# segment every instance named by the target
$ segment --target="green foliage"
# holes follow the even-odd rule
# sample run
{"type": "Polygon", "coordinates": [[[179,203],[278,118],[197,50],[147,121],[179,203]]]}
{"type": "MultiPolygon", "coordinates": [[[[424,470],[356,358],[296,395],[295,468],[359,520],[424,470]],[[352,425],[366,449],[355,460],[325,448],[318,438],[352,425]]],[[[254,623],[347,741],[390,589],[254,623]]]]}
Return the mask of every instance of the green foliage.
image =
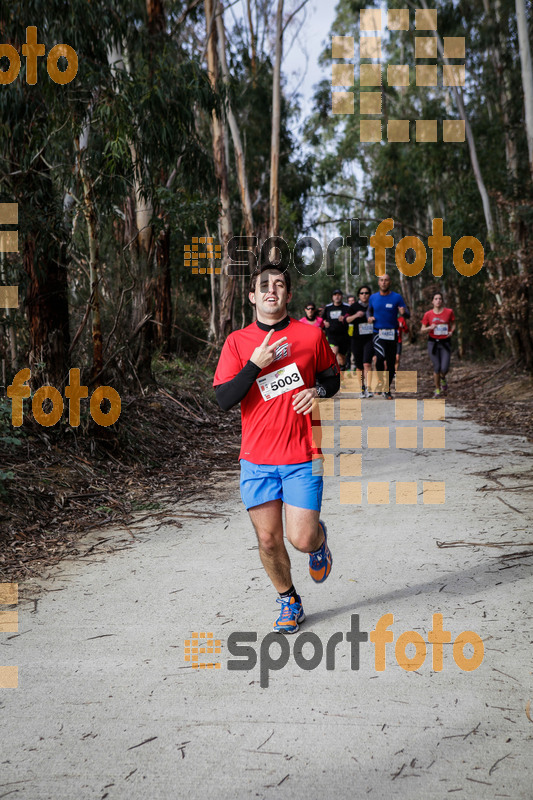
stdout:
{"type": "MultiPolygon", "coordinates": [[[[532,185],[526,168],[521,167],[513,177],[508,156],[508,146],[516,148],[517,164],[527,164],[527,155],[514,1],[502,0],[497,4],[440,1],[430,4],[438,9],[438,32],[440,37],[466,37],[466,86],[462,93],[475,141],[481,172],[490,197],[497,230],[494,253],[490,252],[484,213],[467,143],[443,143],[442,120],[460,118],[452,92],[439,81],[439,87],[417,87],[414,80],[415,64],[435,62],[415,60],[414,11],[423,4],[410,4],[410,31],[391,32],[382,38],[383,99],[382,144],[360,143],[360,115],[331,115],[331,86],[324,79],[315,92],[315,111],[306,122],[305,135],[317,158],[314,182],[321,218],[361,218],[361,233],[371,235],[381,220],[391,216],[395,221],[395,242],[407,235],[419,235],[429,252],[424,272],[411,279],[399,275],[391,248],[387,254],[389,272],[399,280],[419,311],[428,306],[426,293],[437,284],[445,290],[447,305],[458,305],[465,346],[471,353],[487,351],[487,340],[480,334],[480,318],[492,307],[493,320],[505,305],[497,307],[489,270],[500,276],[518,273],[517,250],[522,247],[529,252],[527,219],[531,208],[532,185]],[[433,218],[443,218],[445,235],[451,236],[452,246],[464,235],[476,236],[485,247],[486,267],[476,277],[464,278],[453,268],[451,248],[444,251],[444,275],[438,282],[431,273],[431,254],[427,246],[433,218]],[[414,123],[418,119],[438,120],[439,142],[422,144],[414,142],[414,123]],[[387,143],[387,119],[411,119],[411,142],[387,143]],[[412,81],[408,87],[394,87],[387,84],[387,64],[409,64],[412,81]],[[495,65],[495,50],[500,58],[499,70],[495,65]]],[[[361,0],[339,0],[331,34],[355,36],[357,47],[360,9],[369,5],[361,0]]],[[[518,312],[519,303],[528,302],[527,282],[511,290],[511,284],[500,284],[499,294],[508,290],[509,307],[517,313],[507,318],[507,326],[514,325],[527,335],[527,312],[518,312]]],[[[331,68],[331,50],[329,46],[320,57],[325,70],[331,68]]],[[[522,271],[533,272],[532,259],[523,257],[522,271]]],[[[402,0],[390,0],[387,8],[406,8],[402,0]]],[[[360,87],[356,81],[355,94],[357,107],[360,87]]],[[[496,346],[500,350],[503,344],[501,335],[496,346]]],[[[439,74],[443,61],[438,55],[439,74]]]]}

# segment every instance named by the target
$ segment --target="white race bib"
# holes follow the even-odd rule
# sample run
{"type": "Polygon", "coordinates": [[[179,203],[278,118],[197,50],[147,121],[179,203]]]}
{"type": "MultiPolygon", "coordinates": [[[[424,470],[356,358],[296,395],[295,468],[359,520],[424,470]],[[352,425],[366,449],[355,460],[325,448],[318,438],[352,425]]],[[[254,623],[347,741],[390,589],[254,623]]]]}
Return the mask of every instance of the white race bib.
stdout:
{"type": "Polygon", "coordinates": [[[433,330],[433,334],[436,336],[448,336],[448,325],[446,324],[437,324],[433,330]]]}
{"type": "Polygon", "coordinates": [[[358,327],[359,331],[359,335],[367,335],[373,333],[373,323],[360,323],[358,327]]]}
{"type": "Polygon", "coordinates": [[[342,314],[342,308],[341,310],[331,311],[329,313],[330,319],[333,320],[338,320],[338,319],[342,314]]]}
{"type": "Polygon", "coordinates": [[[304,383],[296,363],[292,363],[258,378],[256,382],[264,400],[268,401],[282,394],[304,385],[304,383]]]}
{"type": "Polygon", "coordinates": [[[395,329],[379,329],[379,338],[383,340],[392,341],[394,341],[396,333],[395,329]]]}

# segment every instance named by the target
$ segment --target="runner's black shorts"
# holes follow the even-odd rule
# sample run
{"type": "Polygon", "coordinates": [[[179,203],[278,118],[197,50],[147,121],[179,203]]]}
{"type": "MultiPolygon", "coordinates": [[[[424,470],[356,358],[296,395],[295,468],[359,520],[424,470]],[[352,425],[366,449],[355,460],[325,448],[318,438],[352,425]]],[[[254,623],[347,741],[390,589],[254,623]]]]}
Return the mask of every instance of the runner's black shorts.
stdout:
{"type": "Polygon", "coordinates": [[[369,335],[357,336],[352,337],[351,344],[351,349],[357,369],[362,370],[365,363],[366,364],[371,364],[373,356],[373,334],[367,334],[369,335]]]}
{"type": "Polygon", "coordinates": [[[328,333],[327,338],[329,344],[338,347],[339,353],[344,356],[348,351],[350,347],[350,340],[347,333],[343,335],[339,335],[328,333]]]}

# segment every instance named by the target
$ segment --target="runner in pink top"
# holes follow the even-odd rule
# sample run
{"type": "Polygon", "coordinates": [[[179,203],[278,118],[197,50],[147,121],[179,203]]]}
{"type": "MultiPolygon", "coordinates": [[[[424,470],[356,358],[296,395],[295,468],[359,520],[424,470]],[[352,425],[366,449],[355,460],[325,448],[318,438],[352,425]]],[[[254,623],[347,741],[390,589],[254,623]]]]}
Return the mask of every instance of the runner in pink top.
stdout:
{"type": "Polygon", "coordinates": [[[322,317],[318,316],[318,312],[316,307],[314,303],[308,302],[305,308],[305,316],[299,319],[300,322],[306,323],[319,328],[324,329],[324,321],[322,317]]]}

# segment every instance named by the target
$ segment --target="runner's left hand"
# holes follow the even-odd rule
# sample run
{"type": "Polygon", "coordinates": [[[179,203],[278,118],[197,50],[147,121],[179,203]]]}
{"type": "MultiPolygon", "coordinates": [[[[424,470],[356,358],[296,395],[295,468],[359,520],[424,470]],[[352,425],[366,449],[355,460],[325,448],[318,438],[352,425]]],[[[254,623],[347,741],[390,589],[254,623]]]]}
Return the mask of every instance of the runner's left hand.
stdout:
{"type": "Polygon", "coordinates": [[[304,389],[293,396],[293,407],[297,414],[303,413],[305,415],[309,414],[312,410],[313,401],[317,396],[316,389],[312,388],[313,389],[304,389]]]}

